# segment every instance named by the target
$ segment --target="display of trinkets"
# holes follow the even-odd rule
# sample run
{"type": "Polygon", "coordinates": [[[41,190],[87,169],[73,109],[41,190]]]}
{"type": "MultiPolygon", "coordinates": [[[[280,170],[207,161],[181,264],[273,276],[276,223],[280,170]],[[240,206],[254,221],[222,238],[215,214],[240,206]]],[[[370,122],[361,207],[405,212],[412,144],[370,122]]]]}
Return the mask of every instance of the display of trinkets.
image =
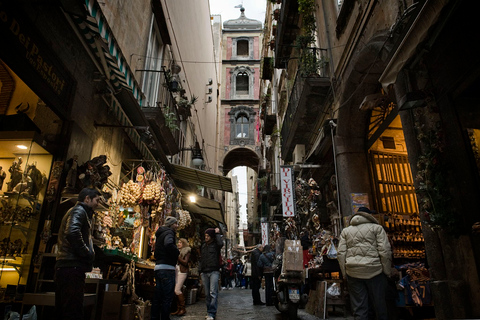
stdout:
{"type": "Polygon", "coordinates": [[[7,237],[3,239],[0,243],[0,257],[4,257],[3,258],[7,257],[11,258],[20,257],[27,252],[29,244],[30,243],[26,241],[24,245],[23,240],[19,239],[17,239],[13,241],[11,241],[11,239],[7,237]]]}
{"type": "Polygon", "coordinates": [[[384,216],[384,226],[390,237],[393,242],[393,252],[394,258],[421,259],[425,257],[424,239],[421,231],[422,229],[420,218],[416,216],[414,216],[393,214],[384,216]]]}
{"type": "Polygon", "coordinates": [[[186,228],[190,224],[192,220],[189,212],[185,210],[180,210],[182,209],[177,208],[176,212],[179,218],[178,221],[178,229],[176,230],[182,230],[186,228]]]}

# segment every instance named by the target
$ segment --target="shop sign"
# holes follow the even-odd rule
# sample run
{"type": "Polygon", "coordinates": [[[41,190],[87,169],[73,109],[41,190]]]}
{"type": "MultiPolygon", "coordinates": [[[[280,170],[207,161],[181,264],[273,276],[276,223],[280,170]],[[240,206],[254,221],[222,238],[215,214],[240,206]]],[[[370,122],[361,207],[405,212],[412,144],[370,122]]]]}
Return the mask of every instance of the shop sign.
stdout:
{"type": "Polygon", "coordinates": [[[355,214],[358,210],[358,208],[363,207],[369,207],[368,194],[366,193],[352,193],[350,194],[351,202],[351,206],[353,214],[355,214]]]}
{"type": "Polygon", "coordinates": [[[65,108],[69,103],[70,95],[73,90],[74,81],[63,65],[32,25],[24,19],[22,19],[22,14],[17,6],[0,1],[0,38],[5,48],[1,52],[1,58],[5,60],[9,65],[32,89],[37,94],[48,104],[54,107],[61,113],[65,114],[65,108]],[[30,79],[35,80],[30,83],[30,79]]]}
{"type": "Polygon", "coordinates": [[[267,222],[263,222],[261,223],[262,241],[262,245],[267,245],[269,243],[268,240],[268,224],[267,222]]]}
{"type": "Polygon", "coordinates": [[[280,170],[281,172],[281,189],[282,199],[283,217],[294,217],[295,213],[295,201],[294,197],[293,178],[293,166],[281,166],[280,170]]]}

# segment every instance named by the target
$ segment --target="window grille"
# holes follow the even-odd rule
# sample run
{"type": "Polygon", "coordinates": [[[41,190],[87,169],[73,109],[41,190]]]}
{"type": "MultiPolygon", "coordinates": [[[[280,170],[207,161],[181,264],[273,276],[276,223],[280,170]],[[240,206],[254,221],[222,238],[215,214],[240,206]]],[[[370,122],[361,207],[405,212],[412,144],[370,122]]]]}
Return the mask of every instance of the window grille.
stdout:
{"type": "Polygon", "coordinates": [[[381,213],[386,213],[407,215],[418,214],[419,210],[409,161],[407,155],[389,153],[374,151],[370,151],[369,156],[370,170],[374,195],[374,200],[377,210],[381,213]]]}

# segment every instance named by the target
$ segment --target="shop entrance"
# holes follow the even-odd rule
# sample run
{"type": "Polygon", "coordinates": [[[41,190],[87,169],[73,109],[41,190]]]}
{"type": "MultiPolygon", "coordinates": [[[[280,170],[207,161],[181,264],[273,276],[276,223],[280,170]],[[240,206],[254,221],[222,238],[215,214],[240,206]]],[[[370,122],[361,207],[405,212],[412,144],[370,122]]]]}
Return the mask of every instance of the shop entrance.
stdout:
{"type": "Polygon", "coordinates": [[[397,271],[396,280],[397,287],[390,288],[393,298],[390,302],[392,306],[391,310],[411,315],[421,313],[434,313],[428,280],[430,279],[425,258],[425,246],[414,183],[400,117],[396,116],[395,118],[373,143],[368,152],[368,160],[370,180],[372,191],[372,208],[376,210],[376,218],[387,232],[392,248],[394,266],[397,271]]]}

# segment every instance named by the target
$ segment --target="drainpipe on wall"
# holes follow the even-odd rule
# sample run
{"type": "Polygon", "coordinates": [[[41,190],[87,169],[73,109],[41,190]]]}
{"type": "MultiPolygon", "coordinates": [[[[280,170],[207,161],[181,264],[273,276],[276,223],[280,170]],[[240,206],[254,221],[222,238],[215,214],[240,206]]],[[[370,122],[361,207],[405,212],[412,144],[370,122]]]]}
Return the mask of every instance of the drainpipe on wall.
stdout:
{"type": "Polygon", "coordinates": [[[340,202],[340,192],[337,167],[336,154],[336,149],[334,135],[334,129],[335,129],[337,125],[333,120],[329,120],[329,124],[331,128],[331,131],[333,158],[335,174],[336,181],[337,197],[337,209],[339,217],[339,229],[334,235],[338,236],[343,228],[342,223],[342,218],[340,202]]]}

